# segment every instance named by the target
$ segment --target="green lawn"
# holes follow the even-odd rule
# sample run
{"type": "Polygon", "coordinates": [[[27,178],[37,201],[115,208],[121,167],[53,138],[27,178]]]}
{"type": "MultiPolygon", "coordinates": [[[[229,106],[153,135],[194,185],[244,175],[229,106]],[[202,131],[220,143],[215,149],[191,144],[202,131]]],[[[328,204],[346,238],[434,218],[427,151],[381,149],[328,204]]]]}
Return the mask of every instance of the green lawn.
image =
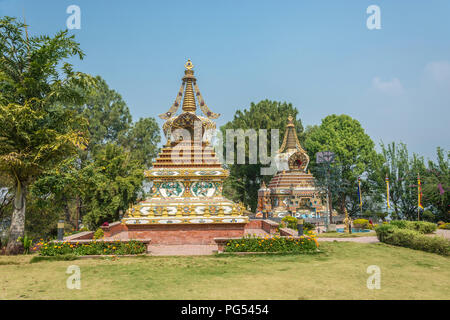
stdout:
{"type": "Polygon", "coordinates": [[[29,264],[31,256],[8,257],[0,256],[0,299],[450,299],[450,258],[405,248],[389,246],[381,243],[371,244],[332,242],[321,244],[322,253],[314,255],[267,255],[233,256],[228,255],[189,257],[141,257],[112,259],[89,259],[70,261],[44,261],[29,264]],[[66,268],[74,263],[81,268],[81,290],[66,289],[66,268]],[[378,265],[381,269],[381,290],[368,290],[365,282],[369,276],[366,272],[368,265],[378,265]]]}

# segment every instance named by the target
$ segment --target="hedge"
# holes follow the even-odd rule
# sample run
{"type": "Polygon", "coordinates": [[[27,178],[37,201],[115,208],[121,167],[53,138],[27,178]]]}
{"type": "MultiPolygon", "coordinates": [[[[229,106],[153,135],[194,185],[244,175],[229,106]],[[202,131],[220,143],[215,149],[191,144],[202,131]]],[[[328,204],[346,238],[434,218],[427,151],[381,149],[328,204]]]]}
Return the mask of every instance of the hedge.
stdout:
{"type": "Polygon", "coordinates": [[[376,228],[376,233],[379,240],[381,242],[393,245],[439,254],[446,256],[450,255],[450,241],[441,236],[428,236],[414,230],[408,229],[401,229],[394,225],[381,225],[376,228]]]}
{"type": "Polygon", "coordinates": [[[430,222],[420,221],[395,220],[390,222],[390,224],[399,228],[404,229],[414,230],[419,232],[425,234],[433,233],[437,228],[436,224],[430,222]]]}

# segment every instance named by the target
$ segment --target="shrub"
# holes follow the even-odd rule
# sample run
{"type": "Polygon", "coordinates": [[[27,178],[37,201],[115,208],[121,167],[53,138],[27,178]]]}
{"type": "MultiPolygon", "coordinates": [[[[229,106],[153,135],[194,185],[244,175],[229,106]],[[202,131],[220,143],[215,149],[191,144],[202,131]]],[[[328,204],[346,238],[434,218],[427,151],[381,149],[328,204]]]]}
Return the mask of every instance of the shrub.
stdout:
{"type": "Polygon", "coordinates": [[[385,218],[390,214],[387,212],[378,212],[377,211],[376,216],[383,221],[385,220],[385,218]]]}
{"type": "Polygon", "coordinates": [[[278,237],[280,236],[262,238],[255,236],[247,236],[240,239],[233,239],[227,242],[227,244],[224,249],[224,252],[270,252],[293,253],[310,253],[317,252],[318,244],[314,234],[310,233],[310,235],[296,238],[292,237],[278,237]]]}
{"type": "Polygon", "coordinates": [[[444,223],[438,226],[440,227],[437,228],[441,229],[445,229],[450,230],[450,223],[444,223]]]}
{"type": "Polygon", "coordinates": [[[136,254],[140,254],[146,252],[146,245],[142,242],[130,240],[132,241],[126,242],[117,241],[113,242],[95,241],[87,243],[49,242],[43,243],[38,254],[44,256],[77,255],[75,256],[84,255],[113,255],[136,254]]]}
{"type": "Polygon", "coordinates": [[[104,232],[100,227],[99,230],[98,228],[94,234],[93,239],[102,239],[104,236],[104,232]]]}
{"type": "Polygon", "coordinates": [[[422,214],[422,218],[424,221],[433,222],[435,221],[435,215],[429,210],[424,210],[424,212],[422,214]]]}
{"type": "Polygon", "coordinates": [[[376,231],[379,241],[389,244],[419,250],[435,253],[448,256],[450,253],[450,241],[442,237],[436,236],[427,236],[417,231],[409,229],[402,229],[392,225],[384,225],[376,227],[376,231]]]}
{"type": "Polygon", "coordinates": [[[385,239],[391,236],[395,229],[399,229],[396,226],[387,224],[380,224],[382,225],[378,225],[375,229],[378,239],[380,242],[384,242],[385,239]]]}
{"type": "Polygon", "coordinates": [[[409,221],[403,220],[392,220],[390,223],[390,225],[398,227],[398,228],[407,229],[407,222],[409,221]]]}
{"type": "Polygon", "coordinates": [[[303,230],[304,232],[309,231],[314,231],[315,229],[315,225],[313,223],[305,222],[304,222],[303,226],[303,230]]]}
{"type": "Polygon", "coordinates": [[[24,254],[28,254],[30,251],[31,246],[32,248],[32,244],[33,240],[26,235],[23,236],[25,237],[20,237],[16,240],[19,242],[21,242],[24,250],[24,254]]]}
{"type": "Polygon", "coordinates": [[[353,221],[353,227],[356,228],[368,229],[370,225],[368,220],[366,219],[357,219],[353,221]]]}
{"type": "Polygon", "coordinates": [[[295,217],[291,216],[287,216],[282,218],[282,222],[284,222],[287,226],[287,227],[292,229],[297,230],[298,219],[295,217]]]}
{"type": "Polygon", "coordinates": [[[395,220],[390,222],[390,224],[402,229],[406,229],[418,231],[418,232],[426,234],[434,232],[437,228],[436,224],[430,222],[420,221],[395,220]]]}

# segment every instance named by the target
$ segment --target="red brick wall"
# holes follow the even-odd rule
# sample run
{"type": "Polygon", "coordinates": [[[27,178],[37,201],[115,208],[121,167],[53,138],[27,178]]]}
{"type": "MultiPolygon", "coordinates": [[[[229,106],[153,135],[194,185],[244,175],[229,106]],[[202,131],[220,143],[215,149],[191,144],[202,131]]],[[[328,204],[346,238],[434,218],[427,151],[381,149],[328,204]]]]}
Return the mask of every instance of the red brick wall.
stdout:
{"type": "Polygon", "coordinates": [[[113,223],[112,223],[108,226],[101,226],[104,232],[104,236],[107,237],[111,237],[114,235],[127,230],[126,226],[124,225],[120,222],[115,222],[113,223]]]}
{"type": "Polygon", "coordinates": [[[231,238],[244,236],[244,232],[245,224],[178,224],[166,225],[147,225],[143,226],[137,225],[128,225],[128,239],[151,239],[151,244],[215,244],[214,238],[226,237],[231,238]]]}
{"type": "Polygon", "coordinates": [[[262,224],[261,228],[268,233],[272,234],[275,233],[279,225],[278,223],[268,220],[262,220],[262,224]]]}
{"type": "Polygon", "coordinates": [[[262,220],[258,219],[260,220],[251,220],[245,225],[245,229],[262,229],[262,220]]]}

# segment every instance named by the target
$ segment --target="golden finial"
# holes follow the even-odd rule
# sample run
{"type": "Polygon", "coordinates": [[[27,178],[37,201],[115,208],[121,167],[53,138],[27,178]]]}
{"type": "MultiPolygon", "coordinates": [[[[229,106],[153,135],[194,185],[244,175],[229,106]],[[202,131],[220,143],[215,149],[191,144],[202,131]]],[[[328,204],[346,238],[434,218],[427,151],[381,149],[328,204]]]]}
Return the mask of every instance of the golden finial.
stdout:
{"type": "Polygon", "coordinates": [[[291,114],[290,116],[289,114],[288,119],[287,127],[294,127],[294,121],[293,121],[294,119],[291,114]]]}
{"type": "Polygon", "coordinates": [[[188,71],[189,70],[193,69],[194,65],[192,63],[190,59],[189,58],[185,65],[185,67],[188,71]]]}

